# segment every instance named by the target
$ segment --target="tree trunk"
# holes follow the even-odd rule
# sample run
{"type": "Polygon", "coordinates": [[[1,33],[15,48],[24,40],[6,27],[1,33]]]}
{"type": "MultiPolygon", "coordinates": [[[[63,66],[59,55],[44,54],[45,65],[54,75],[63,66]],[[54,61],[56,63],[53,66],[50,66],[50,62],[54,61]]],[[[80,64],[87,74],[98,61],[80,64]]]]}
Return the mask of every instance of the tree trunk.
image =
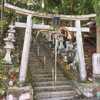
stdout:
{"type": "Polygon", "coordinates": [[[96,36],[97,40],[96,43],[97,41],[97,53],[100,53],[100,26],[97,26],[97,38],[96,36]]]}
{"type": "Polygon", "coordinates": [[[100,0],[94,0],[94,7],[96,15],[96,26],[97,32],[96,30],[97,35],[96,33],[97,37],[96,35],[97,39],[96,37],[97,42],[96,40],[97,44],[96,47],[97,45],[97,53],[100,53],[100,0]]]}

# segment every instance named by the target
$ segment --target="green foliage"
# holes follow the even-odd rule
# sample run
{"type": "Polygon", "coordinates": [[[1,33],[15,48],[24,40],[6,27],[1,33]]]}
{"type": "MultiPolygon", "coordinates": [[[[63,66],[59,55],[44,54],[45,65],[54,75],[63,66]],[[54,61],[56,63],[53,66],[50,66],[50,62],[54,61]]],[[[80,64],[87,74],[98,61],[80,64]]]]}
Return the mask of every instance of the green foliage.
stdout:
{"type": "Polygon", "coordinates": [[[11,21],[15,16],[14,15],[15,13],[11,10],[4,8],[3,12],[0,7],[0,11],[2,14],[1,20],[2,19],[1,21],[0,19],[0,29],[5,29],[3,30],[7,29],[7,28],[11,21]]]}
{"type": "Polygon", "coordinates": [[[10,3],[12,3],[20,7],[21,7],[37,11],[42,11],[52,13],[68,14],[86,14],[93,13],[94,11],[93,7],[93,3],[92,1],[94,0],[44,0],[45,5],[44,9],[40,9],[42,8],[41,5],[42,0],[32,0],[34,1],[30,0],[26,1],[28,0],[10,0],[10,3]],[[31,5],[28,5],[29,2],[31,2],[31,5]]]}
{"type": "Polygon", "coordinates": [[[96,19],[96,25],[99,26],[100,26],[100,15],[98,16],[97,14],[96,19]]]}
{"type": "Polygon", "coordinates": [[[94,8],[97,16],[96,17],[96,25],[99,26],[100,26],[100,0],[93,0],[94,8]]]}
{"type": "Polygon", "coordinates": [[[3,70],[3,66],[4,62],[1,58],[0,61],[0,72],[1,74],[3,70]]]}
{"type": "Polygon", "coordinates": [[[81,11],[81,14],[87,14],[94,13],[94,8],[93,7],[92,0],[79,0],[80,2],[79,1],[80,5],[78,11],[81,11]]]}
{"type": "Polygon", "coordinates": [[[6,75],[5,70],[5,65],[4,67],[5,61],[4,63],[3,58],[0,58],[0,80],[5,80],[6,76],[4,75],[6,75]]]}
{"type": "Polygon", "coordinates": [[[2,28],[7,25],[7,21],[5,20],[0,20],[0,28],[2,28]]]}
{"type": "Polygon", "coordinates": [[[2,59],[4,58],[0,57],[0,95],[4,95],[6,88],[5,84],[3,80],[4,76],[5,78],[4,73],[4,63],[5,63],[2,59]]]}
{"type": "MultiPolygon", "coordinates": [[[[96,1],[94,0],[44,0],[45,5],[44,9],[40,9],[42,8],[41,6],[42,0],[10,0],[9,2],[14,4],[20,7],[21,7],[37,11],[41,11],[51,13],[68,14],[66,15],[71,14],[85,14],[94,13],[93,4],[94,4],[93,1],[96,1]],[[28,5],[28,3],[31,3],[31,5],[28,5]]],[[[97,1],[99,0],[96,0],[97,1]]]]}
{"type": "Polygon", "coordinates": [[[41,19],[35,17],[32,19],[34,24],[42,22],[41,21],[41,19]]]}
{"type": "Polygon", "coordinates": [[[6,88],[3,82],[3,81],[0,80],[0,96],[4,95],[6,88]]]}
{"type": "Polygon", "coordinates": [[[94,5],[95,12],[99,13],[100,11],[97,9],[100,9],[100,1],[98,0],[93,0],[92,2],[94,5]]]}
{"type": "Polygon", "coordinates": [[[93,13],[94,12],[93,5],[91,1],[91,0],[86,1],[88,0],[59,0],[59,2],[55,4],[55,0],[54,1],[52,0],[46,0],[45,5],[46,5],[45,10],[51,12],[54,12],[52,11],[57,12],[61,14],[68,14],[66,15],[71,14],[76,14],[74,15],[79,14],[86,14],[93,13]]]}

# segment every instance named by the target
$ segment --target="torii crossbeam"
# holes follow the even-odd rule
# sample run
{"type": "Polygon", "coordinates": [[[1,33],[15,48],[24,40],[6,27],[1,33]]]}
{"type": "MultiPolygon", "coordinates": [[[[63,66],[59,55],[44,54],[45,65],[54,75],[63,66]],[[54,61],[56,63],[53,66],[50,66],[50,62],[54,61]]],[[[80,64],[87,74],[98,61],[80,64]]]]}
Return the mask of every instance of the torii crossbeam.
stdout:
{"type": "Polygon", "coordinates": [[[46,19],[50,18],[51,19],[56,16],[56,17],[60,17],[61,20],[74,20],[78,19],[83,20],[89,20],[87,19],[96,17],[96,14],[82,15],[62,15],[50,14],[37,12],[24,9],[17,7],[8,3],[6,3],[5,2],[4,7],[15,10],[17,14],[18,13],[23,15],[27,15],[31,14],[33,16],[42,18],[40,17],[44,18],[48,18],[46,19]]]}
{"type": "MultiPolygon", "coordinates": [[[[49,25],[37,24],[32,24],[32,29],[43,30],[52,30],[53,28],[49,25]]],[[[15,26],[19,28],[26,28],[27,26],[27,24],[25,23],[19,22],[15,22],[15,26]]]]}

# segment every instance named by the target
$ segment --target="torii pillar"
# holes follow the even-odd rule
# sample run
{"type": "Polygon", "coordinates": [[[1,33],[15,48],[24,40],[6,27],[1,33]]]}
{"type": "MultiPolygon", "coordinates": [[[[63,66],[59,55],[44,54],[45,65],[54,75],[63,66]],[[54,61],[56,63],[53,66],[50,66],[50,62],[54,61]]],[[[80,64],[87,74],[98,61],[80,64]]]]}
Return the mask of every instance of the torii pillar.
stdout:
{"type": "Polygon", "coordinates": [[[28,61],[29,53],[31,41],[31,37],[32,25],[32,16],[30,13],[27,17],[27,24],[25,34],[23,48],[22,56],[20,68],[19,79],[20,82],[25,82],[26,75],[27,71],[28,61]]]}
{"type": "Polygon", "coordinates": [[[79,62],[79,69],[80,77],[81,81],[87,80],[86,79],[87,75],[86,74],[86,69],[85,64],[84,53],[83,44],[82,37],[82,33],[80,32],[89,32],[89,28],[85,27],[81,27],[81,19],[75,19],[75,27],[66,27],[67,29],[73,32],[76,32],[76,36],[77,50],[79,62]]]}
{"type": "Polygon", "coordinates": [[[85,62],[84,55],[83,44],[82,40],[82,36],[81,31],[82,33],[81,29],[80,20],[76,20],[75,23],[76,29],[77,27],[76,36],[77,48],[79,60],[79,63],[80,67],[79,65],[80,78],[82,81],[87,79],[85,78],[87,77],[86,74],[85,62]]]}

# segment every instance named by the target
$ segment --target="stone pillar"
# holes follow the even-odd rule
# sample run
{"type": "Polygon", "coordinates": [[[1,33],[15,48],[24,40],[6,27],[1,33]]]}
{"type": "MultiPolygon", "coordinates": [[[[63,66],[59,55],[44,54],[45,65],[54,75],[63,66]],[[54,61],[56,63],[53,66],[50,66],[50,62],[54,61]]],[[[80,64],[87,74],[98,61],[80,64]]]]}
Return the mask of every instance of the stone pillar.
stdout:
{"type": "Polygon", "coordinates": [[[80,78],[82,81],[86,80],[86,74],[85,61],[84,56],[83,43],[82,38],[81,29],[80,20],[76,20],[75,24],[77,29],[76,34],[77,50],[78,52],[79,64],[80,78]]]}
{"type": "Polygon", "coordinates": [[[26,77],[27,68],[28,62],[29,53],[31,40],[31,36],[32,26],[32,15],[28,15],[27,18],[27,24],[25,34],[24,40],[23,49],[22,55],[20,68],[19,79],[20,82],[24,82],[26,77]]]}
{"type": "Polygon", "coordinates": [[[12,64],[12,62],[11,53],[14,48],[13,42],[15,42],[15,36],[14,38],[15,28],[14,30],[15,26],[13,25],[9,25],[10,30],[9,28],[8,32],[8,36],[5,38],[4,39],[5,43],[5,47],[4,48],[6,49],[6,53],[4,59],[3,60],[8,64],[12,64]]]}

